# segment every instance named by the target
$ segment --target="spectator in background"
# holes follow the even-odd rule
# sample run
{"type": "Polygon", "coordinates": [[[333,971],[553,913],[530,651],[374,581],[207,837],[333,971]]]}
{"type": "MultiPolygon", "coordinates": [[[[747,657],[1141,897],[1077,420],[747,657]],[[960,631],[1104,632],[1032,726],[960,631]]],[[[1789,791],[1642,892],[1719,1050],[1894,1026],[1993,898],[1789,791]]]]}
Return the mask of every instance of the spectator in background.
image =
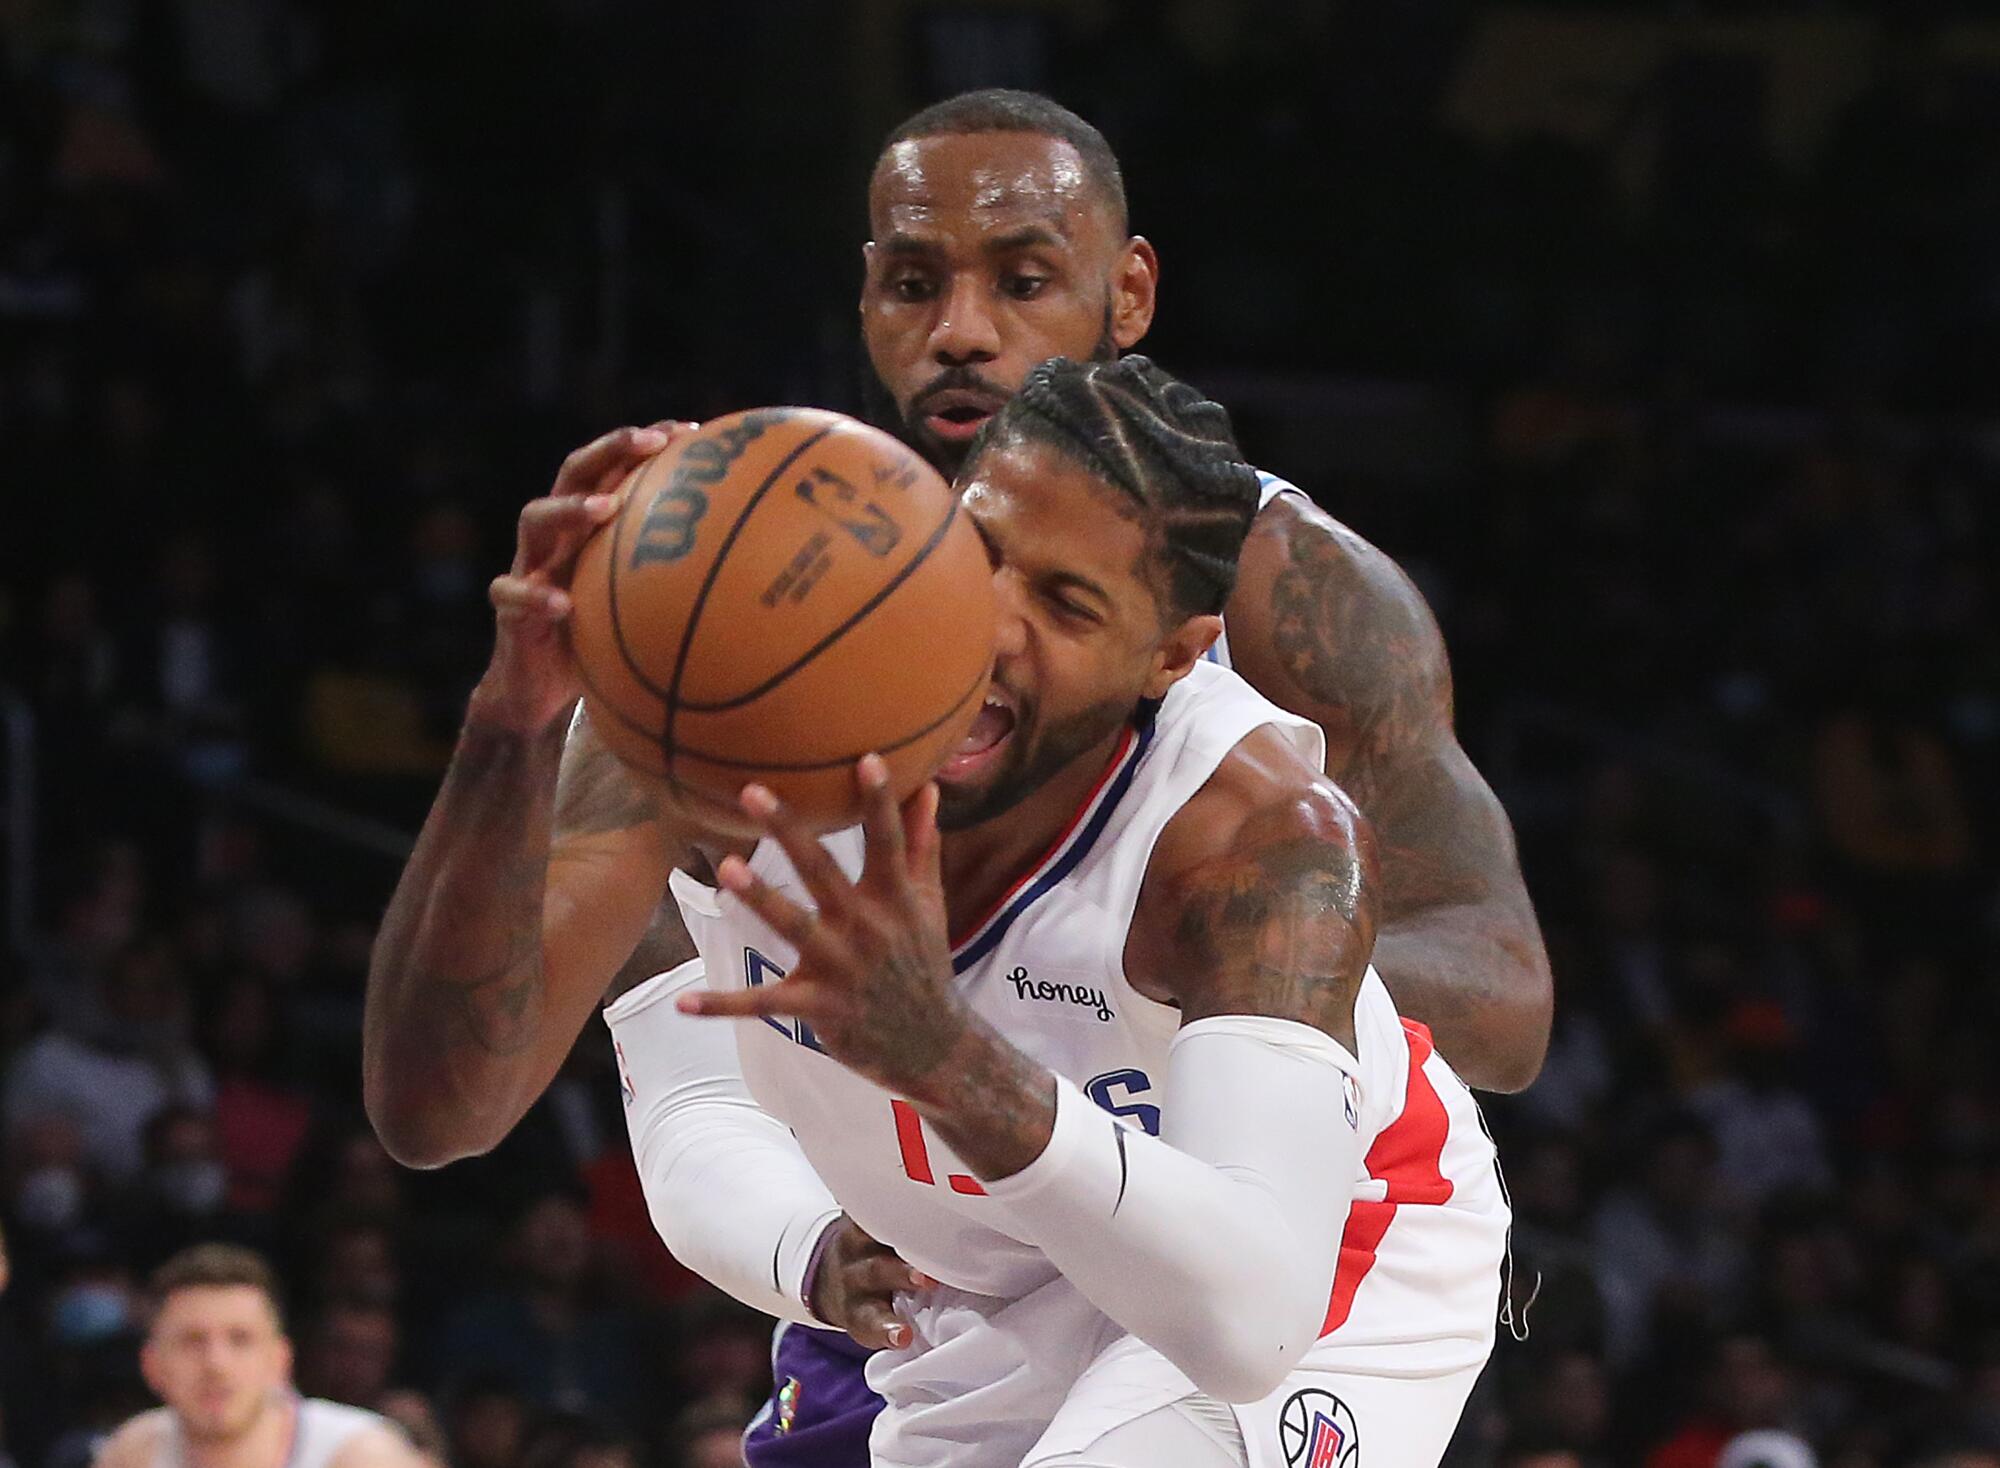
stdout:
{"type": "Polygon", "coordinates": [[[1646,1468],[1713,1468],[1729,1443],[1740,1435],[1759,1430],[1771,1431],[1772,1436],[1753,1440],[1766,1443],[1787,1436],[1800,1409],[1797,1377],[1790,1363],[1782,1359],[1767,1339],[1747,1333],[1718,1338],[1713,1351],[1700,1357],[1702,1382],[1698,1404],[1647,1457],[1646,1468]]]}
{"type": "Polygon", "coordinates": [[[1909,950],[1934,953],[1940,944],[1956,949],[1961,935],[1951,930],[1963,899],[1962,884],[1973,851],[1962,780],[1949,746],[1920,721],[1921,702],[1905,673],[1885,661],[1865,699],[1837,712],[1820,727],[1813,744],[1813,779],[1817,813],[1847,896],[1885,942],[1881,954],[1909,950]]]}
{"type": "Polygon", "coordinates": [[[400,1329],[394,1312],[381,1302],[334,1299],[323,1306],[304,1331],[297,1373],[302,1392],[370,1410],[383,1411],[400,1352],[400,1329]]]}
{"type": "Polygon", "coordinates": [[[48,1115],[73,1117],[81,1131],[89,1160],[109,1180],[121,1184],[134,1178],[143,1163],[143,1128],[160,1109],[173,1101],[206,1109],[212,1103],[213,1087],[207,1068],[186,1038],[188,999],[179,971],[177,954],[165,940],[147,939],[128,946],[113,962],[103,984],[101,1014],[79,1034],[53,1028],[34,1040],[10,1065],[6,1079],[5,1111],[15,1122],[48,1115]]]}
{"type": "Polygon", "coordinates": [[[119,1211],[127,1257],[144,1270],[197,1243],[216,1238],[250,1243],[251,1227],[227,1211],[228,1177],[219,1152],[214,1118],[207,1110],[171,1104],[151,1117],[144,1131],[145,1169],[119,1211]]]}
{"type": "Polygon", "coordinates": [[[1723,1200],[1750,1215],[1768,1198],[1787,1191],[1818,1193],[1830,1186],[1832,1173],[1819,1120],[1811,1104],[1791,1083],[1797,1039],[1783,1008],[1771,1001],[1741,1001],[1732,1006],[1724,1023],[1727,1066],[1715,1078],[1697,1087],[1688,1098],[1689,1108],[1709,1125],[1718,1147],[1716,1179],[1723,1200]]]}
{"type": "Polygon", "coordinates": [[[416,1455],[401,1434],[373,1413],[296,1395],[291,1388],[292,1353],[279,1312],[276,1280],[260,1256],[233,1246],[203,1245],[177,1255],[161,1267],[151,1283],[156,1302],[140,1357],[147,1382],[166,1405],[135,1417],[110,1437],[96,1456],[96,1468],[158,1468],[159,1463],[177,1461],[185,1468],[416,1468],[416,1455]]]}
{"type": "Polygon", "coordinates": [[[1556,1444],[1546,1443],[1528,1436],[1510,1443],[1499,1453],[1495,1468],[1593,1468],[1590,1464],[1572,1449],[1556,1444]]]}
{"type": "Polygon", "coordinates": [[[636,1316],[623,1306],[598,1299],[593,1291],[591,1245],[583,1206],[566,1192],[547,1192],[531,1200],[517,1218],[503,1250],[508,1283],[459,1307],[445,1322],[439,1341],[439,1353],[462,1369],[508,1383],[527,1400],[541,1406],[596,1415],[619,1424],[636,1424],[659,1390],[657,1354],[636,1316]]]}
{"type": "Polygon", "coordinates": [[[1767,1429],[1759,1429],[1740,1434],[1726,1444],[1716,1462],[1716,1468],[1819,1468],[1818,1459],[1808,1444],[1792,1433],[1767,1429]]]}
{"type": "Polygon", "coordinates": [[[1597,1210],[1592,1233],[1598,1280],[1605,1300],[1608,1358],[1619,1367],[1635,1364],[1653,1343],[1653,1332],[1664,1327],[1699,1328],[1714,1324],[1728,1308],[1746,1273],[1746,1251],[1714,1199],[1715,1144],[1705,1124],[1684,1112],[1659,1123],[1642,1154],[1640,1183],[1614,1192],[1597,1210]]]}
{"type": "Polygon", "coordinates": [[[667,1468],[742,1468],[744,1461],[742,1439],[745,1428],[745,1413],[734,1404],[726,1401],[707,1400],[696,1404],[676,1419],[669,1435],[667,1468]]]}
{"type": "Polygon", "coordinates": [[[610,1430],[586,1417],[569,1414],[559,1414],[541,1423],[523,1457],[522,1468],[640,1468],[640,1457],[636,1443],[630,1438],[610,1430]]]}
{"type": "Polygon", "coordinates": [[[216,603],[214,549],[203,534],[184,532],[170,538],[161,551],[156,571],[158,604],[132,637],[134,682],[155,735],[193,772],[199,775],[238,774],[248,756],[243,741],[243,661],[234,630],[216,603]]]}
{"type": "Polygon", "coordinates": [[[454,1468],[520,1468],[529,1417],[527,1402],[506,1376],[479,1372],[475,1369],[446,1390],[450,1465],[454,1468]]]}
{"type": "Polygon", "coordinates": [[[86,1155],[83,1134],[74,1122],[62,1115],[36,1115],[9,1122],[7,1147],[0,1176],[5,1185],[6,1213],[14,1228],[16,1252],[30,1265],[54,1257],[70,1234],[102,1227],[102,1183],[86,1155]]]}
{"type": "Polygon", "coordinates": [[[269,978],[241,971],[215,988],[202,1029],[204,1046],[216,1080],[214,1115],[219,1147],[227,1171],[229,1207],[250,1214],[270,1214],[281,1202],[283,1185],[306,1140],[312,1121],[312,1105],[300,1089],[287,1080],[282,1065],[284,1041],[278,996],[269,978]]]}

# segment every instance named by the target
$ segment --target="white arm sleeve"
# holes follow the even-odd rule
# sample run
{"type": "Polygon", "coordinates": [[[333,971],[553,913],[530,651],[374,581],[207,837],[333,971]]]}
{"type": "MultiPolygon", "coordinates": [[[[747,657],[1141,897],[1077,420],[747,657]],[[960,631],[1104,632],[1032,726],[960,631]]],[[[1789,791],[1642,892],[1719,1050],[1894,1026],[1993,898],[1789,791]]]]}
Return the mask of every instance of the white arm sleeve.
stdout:
{"type": "Polygon", "coordinates": [[[1045,1152],[1020,1173],[985,1184],[1023,1231],[1104,1314],[1167,1357],[1204,1392],[1231,1402],[1250,1402],[1272,1391],[1317,1337],[1325,1316],[1362,1146],[1343,1093],[1346,1075],[1359,1075],[1358,1063],[1337,1041],[1311,1026],[1281,1019],[1228,1015],[1195,1021],[1179,1031],[1170,1050],[1159,1139],[1121,1125],[1059,1076],[1055,1129],[1045,1152]]]}
{"type": "Polygon", "coordinates": [[[821,1234],[842,1212],[787,1127],[756,1105],[741,1074],[733,1024],[681,1014],[672,998],[704,977],[697,958],[632,990],[604,1011],[619,1058],[632,1150],[652,1220],[668,1248],[682,1263],[740,1301],[782,1319],[818,1325],[802,1301],[804,1277],[821,1234]]]}

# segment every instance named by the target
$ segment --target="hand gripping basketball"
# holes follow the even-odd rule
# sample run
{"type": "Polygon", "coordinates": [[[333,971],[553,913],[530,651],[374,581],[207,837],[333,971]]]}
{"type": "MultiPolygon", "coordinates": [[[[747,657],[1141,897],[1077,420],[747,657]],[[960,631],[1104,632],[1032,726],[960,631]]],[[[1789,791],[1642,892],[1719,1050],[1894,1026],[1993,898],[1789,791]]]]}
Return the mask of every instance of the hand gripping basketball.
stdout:
{"type": "Polygon", "coordinates": [[[799,951],[790,975],[778,982],[734,992],[685,990],[677,1001],[685,1013],[739,1017],[794,1016],[809,1022],[825,1052],[886,1090],[915,1098],[923,1095],[972,1021],[954,986],[939,861],[936,785],[928,782],[898,808],[882,757],[870,753],[857,763],[855,777],[864,807],[865,860],[859,881],[850,881],[811,830],[764,786],[746,786],[740,804],[753,823],[783,848],[817,908],[810,911],[763,882],[740,857],[726,857],[718,869],[718,880],[799,951]]]}
{"type": "Polygon", "coordinates": [[[568,588],[577,554],[592,532],[617,510],[617,489],[634,469],[697,427],[667,419],[647,427],[621,427],[572,452],[564,461],[549,494],[526,504],[518,520],[516,550],[510,569],[490,582],[489,594],[497,615],[495,652],[473,698],[484,714],[524,733],[538,733],[567,711],[582,692],[564,625],[571,609],[568,588]]]}

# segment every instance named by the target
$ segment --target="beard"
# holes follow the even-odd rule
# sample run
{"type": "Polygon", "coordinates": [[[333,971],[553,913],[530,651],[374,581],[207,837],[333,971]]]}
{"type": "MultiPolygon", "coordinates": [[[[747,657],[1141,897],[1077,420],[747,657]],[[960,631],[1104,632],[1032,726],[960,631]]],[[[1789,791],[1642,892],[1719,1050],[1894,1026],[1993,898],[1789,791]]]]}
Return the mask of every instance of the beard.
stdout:
{"type": "MultiPolygon", "coordinates": [[[[920,423],[913,421],[875,368],[864,337],[857,340],[862,419],[898,438],[921,456],[949,480],[955,480],[973,444],[942,442],[923,431],[920,423]]],[[[1099,337],[1086,360],[1101,362],[1115,360],[1120,351],[1113,335],[1111,297],[1107,290],[1102,308],[1099,337]]],[[[946,386],[991,387],[972,367],[946,368],[920,392],[946,386]]],[[[1007,389],[1009,396],[1020,385],[1007,389]]]]}
{"type": "Polygon", "coordinates": [[[982,788],[957,791],[941,782],[938,821],[940,831],[957,831],[980,825],[1015,807],[1078,758],[1107,738],[1134,715],[1134,703],[1128,698],[1110,698],[1041,729],[1032,704],[1019,703],[1017,720],[1006,762],[982,788]]]}

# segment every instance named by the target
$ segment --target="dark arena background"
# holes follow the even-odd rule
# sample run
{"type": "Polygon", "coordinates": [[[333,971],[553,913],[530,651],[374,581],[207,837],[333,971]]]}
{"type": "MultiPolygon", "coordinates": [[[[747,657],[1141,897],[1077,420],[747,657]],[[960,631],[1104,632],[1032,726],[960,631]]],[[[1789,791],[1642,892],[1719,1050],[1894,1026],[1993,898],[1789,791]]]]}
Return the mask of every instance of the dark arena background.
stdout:
{"type": "Polygon", "coordinates": [[[281,1267],[303,1391],[393,1411],[450,1468],[716,1468],[768,1384],[768,1328],[675,1266],[651,1232],[629,1159],[607,1035],[594,1020],[554,1090],[492,1156],[422,1175],[391,1164],[359,1111],[359,1018],[370,936],[492,641],[485,587],[564,453],[610,426],[781,401],[860,408],[856,311],[867,170],[884,131],[915,106],[979,84],[1044,89],[1106,130],[1164,277],[1150,353],[1230,406],[1247,451],[1402,561],[1430,597],[1453,652],[1462,738],[1511,811],[1558,980],[1553,1050],[1533,1089],[1486,1105],[1514,1188],[1517,1314],[1540,1276],[1525,1341],[1504,1331],[1449,1462],[1546,1468],[1710,1468],[1747,1428],[1792,1435],[1738,1468],[1993,1468],[2000,1450],[2000,13],[1983,1],[1508,5],[1456,0],[1079,0],[1079,4],[637,0],[4,0],[0,13],[0,711],[4,712],[0,1468],[82,1468],[105,1429],[149,1404],[134,1349],[145,1272],[198,1238],[254,1243],[281,1267]]]}

